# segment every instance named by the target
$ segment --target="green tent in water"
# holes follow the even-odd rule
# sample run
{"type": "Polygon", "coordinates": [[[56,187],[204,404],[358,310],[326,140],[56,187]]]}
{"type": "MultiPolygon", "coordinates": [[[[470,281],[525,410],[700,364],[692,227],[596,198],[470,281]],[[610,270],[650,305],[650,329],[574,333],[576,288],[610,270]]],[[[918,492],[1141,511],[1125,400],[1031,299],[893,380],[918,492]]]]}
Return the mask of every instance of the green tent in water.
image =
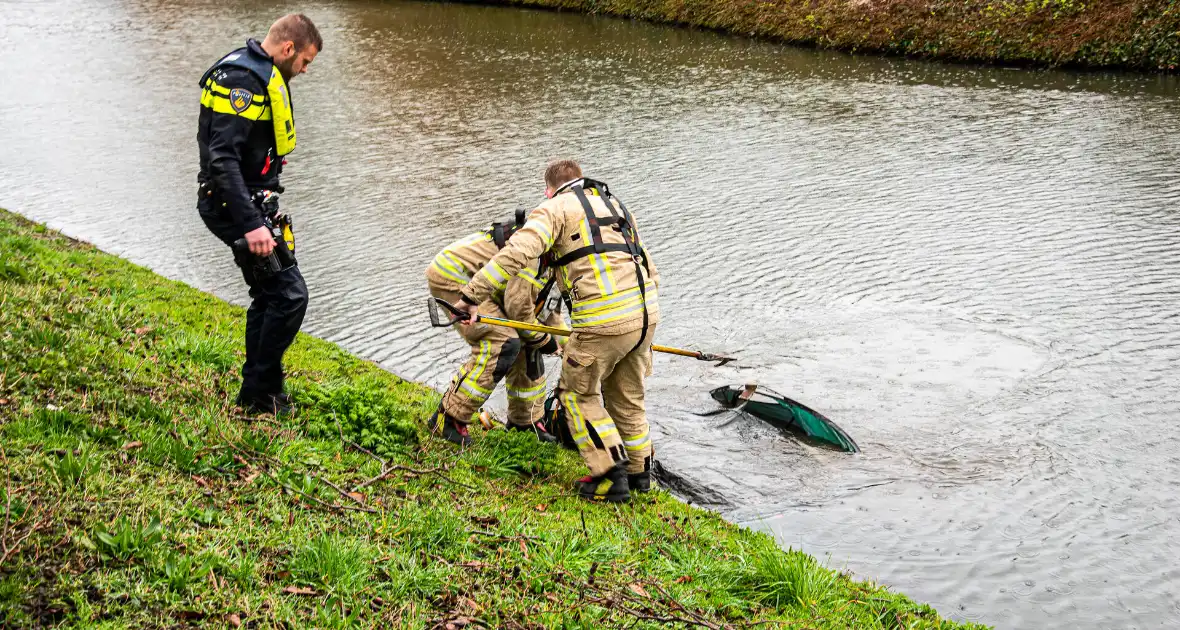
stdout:
{"type": "Polygon", "coordinates": [[[818,412],[796,401],[756,385],[747,385],[743,387],[725,386],[713,389],[710,395],[722,405],[724,409],[702,415],[711,415],[725,410],[744,411],[781,429],[802,435],[824,446],[834,447],[847,452],[859,452],[859,448],[853,439],[833,422],[818,412]]]}

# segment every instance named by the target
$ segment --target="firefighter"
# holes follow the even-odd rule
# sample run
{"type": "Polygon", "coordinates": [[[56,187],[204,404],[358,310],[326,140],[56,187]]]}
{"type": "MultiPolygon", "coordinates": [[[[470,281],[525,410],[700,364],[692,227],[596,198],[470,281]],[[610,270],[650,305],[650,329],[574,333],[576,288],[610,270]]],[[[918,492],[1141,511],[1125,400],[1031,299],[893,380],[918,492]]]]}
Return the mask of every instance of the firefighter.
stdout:
{"type": "Polygon", "coordinates": [[[651,345],[659,316],[657,271],[640,238],[633,216],[604,183],[585,178],[576,162],[565,160],[550,164],[545,173],[547,200],[531,212],[525,223],[461,291],[461,306],[470,318],[480,311],[484,302],[530,261],[549,253],[559,286],[569,306],[573,331],[564,348],[561,375],[556,395],[570,432],[590,472],[576,482],[576,489],[583,499],[627,502],[632,490],[644,492],[650,489],[653,450],[644,407],[644,378],[652,373],[651,345]]]}
{"type": "Polygon", "coordinates": [[[250,38],[246,45],[226,55],[205,72],[199,83],[202,90],[197,140],[200,154],[198,211],[207,228],[233,250],[236,264],[241,268],[252,302],[246,314],[246,358],[241,370],[242,384],[236,401],[247,411],[277,413],[291,411],[290,398],[283,391],[282,357],[301,327],[308,303],[307,288],[294,256],[294,239],[289,219],[278,210],[278,194],[283,190],[279,180],[285,158],[296,146],[296,127],[288,82],[305,71],[324,45],[314,24],[304,15],[292,13],[274,22],[262,43],[250,38]]]}
{"type": "MultiPolygon", "coordinates": [[[[548,334],[479,324],[457,327],[458,332],[471,349],[471,355],[455,375],[437,410],[428,423],[430,430],[461,446],[470,445],[471,438],[467,427],[474,413],[480,409],[500,381],[505,381],[508,400],[507,426],[510,430],[531,431],[543,442],[556,442],[542,420],[546,387],[542,355],[556,352],[558,341],[548,334]]],[[[521,209],[515,221],[496,223],[488,230],[478,232],[451,243],[438,254],[426,270],[427,283],[432,296],[455,304],[460,300],[462,288],[499,250],[524,221],[524,213],[521,209]]],[[[523,266],[478,306],[483,315],[536,323],[539,315],[548,325],[562,325],[557,300],[549,300],[550,273],[538,258],[523,266]]]]}

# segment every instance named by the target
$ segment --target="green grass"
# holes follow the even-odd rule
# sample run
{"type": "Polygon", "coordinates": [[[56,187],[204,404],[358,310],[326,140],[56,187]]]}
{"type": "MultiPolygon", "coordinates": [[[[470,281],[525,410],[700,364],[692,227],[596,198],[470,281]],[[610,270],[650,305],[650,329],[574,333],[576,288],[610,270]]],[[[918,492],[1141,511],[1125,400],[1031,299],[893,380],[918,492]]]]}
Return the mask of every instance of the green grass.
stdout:
{"type": "Polygon", "coordinates": [[[796,627],[819,628],[959,628],[906,597],[825,568],[804,553],[780,550],[772,540],[656,492],[623,506],[590,505],[570,495],[569,483],[582,472],[579,458],[520,433],[477,433],[477,447],[463,453],[424,434],[419,422],[438,402],[437,392],[399,379],[323,341],[302,335],[288,354],[292,388],[303,405],[297,417],[280,419],[240,417],[230,402],[237,386],[243,310],[0,211],[0,462],[7,474],[0,491],[3,520],[0,568],[0,627],[143,628],[242,625],[249,628],[446,627],[446,621],[498,628],[707,627],[796,627]]]}

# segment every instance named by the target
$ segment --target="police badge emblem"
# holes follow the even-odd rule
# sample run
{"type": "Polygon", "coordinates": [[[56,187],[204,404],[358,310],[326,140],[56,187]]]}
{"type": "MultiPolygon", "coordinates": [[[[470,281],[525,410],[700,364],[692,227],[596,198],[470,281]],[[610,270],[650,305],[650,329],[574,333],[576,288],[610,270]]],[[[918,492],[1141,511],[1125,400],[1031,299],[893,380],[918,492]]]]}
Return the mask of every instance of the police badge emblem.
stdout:
{"type": "Polygon", "coordinates": [[[240,88],[230,89],[229,98],[232,109],[239,114],[245,111],[252,104],[253,95],[250,91],[240,88]]]}

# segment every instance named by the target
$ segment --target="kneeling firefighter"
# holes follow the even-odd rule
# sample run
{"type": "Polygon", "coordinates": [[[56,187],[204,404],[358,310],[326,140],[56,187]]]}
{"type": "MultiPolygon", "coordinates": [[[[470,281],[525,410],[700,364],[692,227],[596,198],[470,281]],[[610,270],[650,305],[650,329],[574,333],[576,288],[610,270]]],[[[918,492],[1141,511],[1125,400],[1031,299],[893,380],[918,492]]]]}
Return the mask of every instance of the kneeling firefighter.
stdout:
{"type": "MultiPolygon", "coordinates": [[[[467,426],[475,412],[484,404],[500,381],[505,380],[508,400],[508,429],[532,431],[544,442],[556,442],[542,420],[546,387],[542,354],[551,354],[559,350],[558,341],[549,334],[476,324],[457,327],[457,331],[471,349],[471,355],[455,375],[429,425],[430,430],[461,446],[472,443],[467,426]]],[[[552,290],[552,274],[541,259],[533,259],[509,275],[492,266],[491,273],[502,280],[479,306],[480,314],[520,321],[561,326],[559,293],[552,290]]],[[[475,233],[450,244],[437,255],[425,272],[431,296],[458,304],[463,288],[475,274],[485,267],[524,222],[524,210],[519,210],[514,221],[495,223],[491,229],[475,233]]]]}
{"type": "MultiPolygon", "coordinates": [[[[653,450],[644,408],[644,380],[652,370],[651,346],[659,314],[657,298],[658,274],[642,244],[632,215],[604,184],[583,177],[580,167],[570,160],[551,163],[545,174],[547,200],[531,212],[525,224],[462,290],[461,306],[471,318],[483,308],[478,306],[508,278],[535,258],[550,253],[560,286],[569,307],[573,331],[565,345],[560,382],[551,406],[563,420],[591,472],[575,484],[580,496],[591,500],[628,501],[631,491],[649,491],[653,450]]],[[[560,429],[557,418],[550,420],[552,430],[560,429]]]]}

